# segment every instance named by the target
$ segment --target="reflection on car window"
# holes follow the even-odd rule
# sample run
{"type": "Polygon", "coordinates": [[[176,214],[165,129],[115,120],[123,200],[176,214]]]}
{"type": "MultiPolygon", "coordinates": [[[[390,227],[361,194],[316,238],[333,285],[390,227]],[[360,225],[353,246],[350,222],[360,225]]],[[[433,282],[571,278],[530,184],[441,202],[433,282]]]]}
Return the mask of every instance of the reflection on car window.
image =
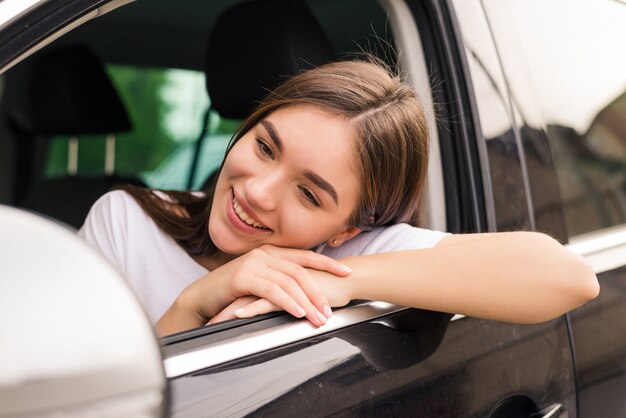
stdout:
{"type": "MultiPolygon", "coordinates": [[[[519,42],[519,48],[515,49],[515,57],[506,57],[510,61],[517,60],[515,65],[509,66],[509,72],[528,70],[534,87],[533,92],[541,109],[557,172],[569,237],[626,223],[626,55],[622,53],[623,41],[626,37],[626,6],[617,2],[600,2],[589,0],[574,2],[563,0],[547,2],[535,0],[525,2],[490,2],[489,17],[496,20],[506,14],[506,21],[512,23],[508,30],[519,42]]],[[[513,85],[513,89],[519,97],[525,92],[513,85]]],[[[508,37],[502,34],[500,40],[508,37]]]]}

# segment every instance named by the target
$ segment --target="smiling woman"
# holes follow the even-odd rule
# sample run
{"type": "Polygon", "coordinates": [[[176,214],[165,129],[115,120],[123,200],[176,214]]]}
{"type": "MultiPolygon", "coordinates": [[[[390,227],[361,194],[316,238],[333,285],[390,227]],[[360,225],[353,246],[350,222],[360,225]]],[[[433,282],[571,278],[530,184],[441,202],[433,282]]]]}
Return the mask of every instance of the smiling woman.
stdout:
{"type": "Polygon", "coordinates": [[[214,186],[207,193],[159,192],[133,187],[107,194],[95,204],[79,233],[123,271],[143,301],[162,335],[236,317],[248,317],[280,308],[320,326],[332,315],[331,306],[343,306],[354,298],[382,300],[398,304],[514,322],[537,322],[550,319],[598,295],[597,279],[586,262],[543,234],[525,232],[492,234],[452,235],[409,226],[419,218],[420,199],[428,155],[428,136],[422,107],[413,90],[379,62],[347,61],[323,65],[291,78],[268,95],[235,134],[214,186]],[[502,265],[507,265],[508,277],[502,277],[502,265]]]}
{"type": "Polygon", "coordinates": [[[269,244],[283,247],[305,249],[315,247],[329,238],[345,240],[359,231],[355,228],[345,231],[346,223],[356,207],[359,182],[350,127],[346,118],[309,105],[299,105],[276,110],[243,136],[233,147],[223,166],[216,188],[209,224],[209,231],[215,245],[225,253],[243,254],[262,244],[269,244]],[[253,227],[262,225],[263,229],[253,227]]]}

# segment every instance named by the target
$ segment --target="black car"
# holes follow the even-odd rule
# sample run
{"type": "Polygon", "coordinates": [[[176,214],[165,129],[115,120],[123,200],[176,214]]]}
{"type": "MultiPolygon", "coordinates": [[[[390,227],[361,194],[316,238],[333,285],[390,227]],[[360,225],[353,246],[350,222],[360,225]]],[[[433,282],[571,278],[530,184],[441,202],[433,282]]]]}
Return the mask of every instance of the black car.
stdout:
{"type": "Polygon", "coordinates": [[[0,416],[247,416],[626,417],[626,53],[626,4],[611,0],[251,0],[4,0],[0,2],[0,204],[0,313],[5,324],[0,327],[0,416]],[[157,350],[148,322],[125,287],[106,293],[98,274],[116,274],[65,231],[23,211],[37,212],[70,229],[79,228],[91,204],[111,187],[130,183],[165,189],[200,190],[211,177],[237,124],[269,87],[308,66],[365,52],[398,67],[420,94],[428,113],[433,137],[423,226],[457,233],[536,229],[551,235],[592,262],[602,289],[599,298],[557,319],[537,325],[517,325],[397,306],[377,301],[355,301],[340,310],[321,328],[280,313],[222,323],[165,337],[157,350]],[[64,260],[17,268],[20,251],[64,260]],[[103,318],[77,314],[89,291],[103,318]],[[54,308],[30,317],[33,300],[53,301],[54,308]],[[51,277],[61,286],[76,274],[82,277],[63,292],[52,292],[51,277]]]}

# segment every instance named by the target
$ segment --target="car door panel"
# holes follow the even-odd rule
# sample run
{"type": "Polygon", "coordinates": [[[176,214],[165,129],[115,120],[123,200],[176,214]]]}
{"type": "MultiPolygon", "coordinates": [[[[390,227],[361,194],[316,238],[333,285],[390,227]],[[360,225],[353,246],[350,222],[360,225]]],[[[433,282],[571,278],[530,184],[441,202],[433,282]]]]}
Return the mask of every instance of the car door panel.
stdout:
{"type": "Polygon", "coordinates": [[[573,377],[566,325],[563,318],[537,326],[517,325],[466,318],[450,321],[448,315],[426,311],[408,310],[265,352],[226,364],[172,379],[170,383],[174,407],[171,416],[220,416],[232,411],[260,416],[486,416],[498,402],[512,395],[523,393],[536,402],[539,407],[559,402],[574,412],[573,377]]]}
{"type": "Polygon", "coordinates": [[[617,51],[622,47],[617,40],[625,37],[626,8],[616,2],[577,1],[524,2],[484,0],[483,5],[490,22],[515,105],[535,132],[524,144],[537,227],[570,244],[571,250],[587,258],[595,268],[601,288],[598,298],[571,312],[572,345],[575,354],[578,391],[579,417],[626,416],[623,398],[626,377],[626,328],[624,307],[626,278],[626,208],[624,204],[626,193],[625,129],[626,63],[617,51]],[[557,31],[553,24],[557,18],[564,23],[557,31]]]}
{"type": "Polygon", "coordinates": [[[570,313],[575,346],[579,394],[580,417],[610,416],[614,417],[626,416],[626,404],[624,400],[626,381],[626,305],[626,266],[599,274],[601,289],[599,298],[570,313]]]}

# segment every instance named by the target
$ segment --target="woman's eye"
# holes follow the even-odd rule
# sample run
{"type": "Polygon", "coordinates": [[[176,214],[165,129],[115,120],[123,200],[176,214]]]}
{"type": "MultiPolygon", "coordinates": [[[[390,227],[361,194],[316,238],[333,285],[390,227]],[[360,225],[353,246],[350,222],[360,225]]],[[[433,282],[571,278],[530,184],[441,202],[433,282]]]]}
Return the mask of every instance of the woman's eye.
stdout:
{"type": "Polygon", "coordinates": [[[272,148],[264,141],[262,139],[256,138],[256,144],[258,149],[261,153],[263,155],[272,159],[274,159],[274,154],[272,148]]]}
{"type": "Polygon", "coordinates": [[[321,205],[317,198],[316,197],[308,188],[304,187],[300,187],[300,189],[301,193],[304,198],[305,199],[316,207],[320,207],[321,205]]]}

